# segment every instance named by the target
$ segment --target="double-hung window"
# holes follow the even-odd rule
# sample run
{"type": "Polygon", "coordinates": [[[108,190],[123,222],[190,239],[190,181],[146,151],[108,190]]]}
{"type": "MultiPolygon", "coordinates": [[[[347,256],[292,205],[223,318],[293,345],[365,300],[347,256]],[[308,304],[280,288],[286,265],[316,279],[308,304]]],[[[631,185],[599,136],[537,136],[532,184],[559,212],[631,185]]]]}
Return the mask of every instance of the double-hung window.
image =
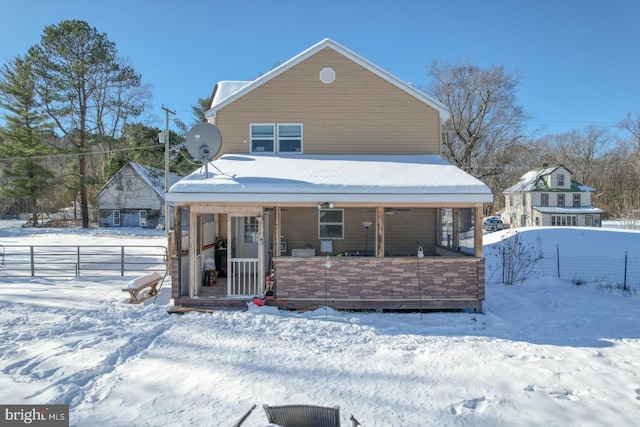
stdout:
{"type": "Polygon", "coordinates": [[[251,147],[250,149],[252,153],[273,153],[275,148],[275,124],[251,124],[251,147]]]}
{"type": "Polygon", "coordinates": [[[557,179],[559,189],[565,186],[565,175],[563,174],[558,174],[557,179]]]}
{"type": "Polygon", "coordinates": [[[541,193],[541,206],[546,207],[544,206],[549,206],[549,194],[547,193],[541,193]]]}
{"type": "Polygon", "coordinates": [[[565,195],[563,194],[558,194],[557,197],[557,206],[560,207],[564,207],[565,205],[565,195]]]}
{"type": "Polygon", "coordinates": [[[341,209],[321,209],[319,212],[319,239],[344,239],[344,211],[341,209]]]}
{"type": "Polygon", "coordinates": [[[303,131],[302,124],[298,123],[279,123],[277,124],[267,123],[250,124],[251,153],[302,153],[303,131]]]}
{"type": "Polygon", "coordinates": [[[278,124],[277,128],[278,144],[278,152],[285,153],[302,153],[302,124],[278,124]]]}
{"type": "Polygon", "coordinates": [[[581,194],[577,193],[574,193],[573,196],[573,205],[574,207],[578,207],[581,206],[581,194]]]}

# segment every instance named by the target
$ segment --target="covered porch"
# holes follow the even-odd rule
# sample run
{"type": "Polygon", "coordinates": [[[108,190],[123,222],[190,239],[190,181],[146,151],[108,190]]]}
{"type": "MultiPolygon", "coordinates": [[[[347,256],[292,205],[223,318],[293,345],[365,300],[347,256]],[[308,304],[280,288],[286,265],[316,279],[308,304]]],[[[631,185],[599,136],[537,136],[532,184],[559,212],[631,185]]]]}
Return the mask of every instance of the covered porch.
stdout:
{"type": "Polygon", "coordinates": [[[246,308],[247,301],[267,294],[279,301],[310,308],[326,305],[339,309],[377,310],[412,310],[481,309],[484,298],[484,261],[482,253],[482,204],[492,198],[489,189],[474,178],[445,162],[438,156],[262,156],[226,155],[215,162],[216,173],[198,171],[173,186],[168,197],[175,205],[175,229],[171,234],[172,294],[176,305],[213,308],[246,308]]]}
{"type": "Polygon", "coordinates": [[[482,256],[481,204],[471,207],[383,206],[353,206],[332,202],[302,205],[294,205],[253,207],[240,205],[202,204],[177,207],[176,218],[181,233],[172,233],[172,249],[173,295],[176,305],[217,308],[245,308],[247,301],[267,295],[297,306],[312,307],[328,305],[337,309],[386,310],[472,309],[480,311],[484,294],[484,262],[482,256]]]}

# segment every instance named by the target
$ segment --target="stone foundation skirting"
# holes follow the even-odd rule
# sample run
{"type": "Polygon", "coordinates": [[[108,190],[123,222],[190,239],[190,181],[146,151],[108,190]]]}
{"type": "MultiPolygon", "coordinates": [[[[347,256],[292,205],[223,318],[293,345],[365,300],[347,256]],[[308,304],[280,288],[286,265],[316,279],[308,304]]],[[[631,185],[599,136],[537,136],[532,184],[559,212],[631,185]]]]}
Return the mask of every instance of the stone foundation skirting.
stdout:
{"type": "Polygon", "coordinates": [[[282,257],[273,259],[277,298],[282,300],[316,302],[333,301],[334,308],[338,308],[405,309],[451,309],[472,308],[480,312],[485,295],[485,266],[484,259],[474,258],[453,258],[439,257],[411,258],[330,257],[330,267],[326,269],[326,259],[322,257],[305,258],[301,257],[282,257]]]}

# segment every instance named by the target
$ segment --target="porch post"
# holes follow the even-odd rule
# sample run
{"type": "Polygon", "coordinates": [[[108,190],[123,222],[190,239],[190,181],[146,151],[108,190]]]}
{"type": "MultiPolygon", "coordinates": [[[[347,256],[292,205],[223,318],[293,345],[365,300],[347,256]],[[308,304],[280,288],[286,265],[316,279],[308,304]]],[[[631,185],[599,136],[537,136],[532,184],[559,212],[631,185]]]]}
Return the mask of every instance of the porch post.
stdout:
{"type": "Polygon", "coordinates": [[[194,209],[189,209],[189,258],[190,262],[189,269],[190,284],[189,289],[189,297],[198,297],[198,284],[196,279],[197,275],[196,262],[199,258],[197,255],[197,244],[198,238],[197,234],[198,232],[197,221],[198,217],[194,209]]]}
{"type": "Polygon", "coordinates": [[[460,215],[459,208],[453,208],[453,210],[452,215],[453,213],[452,222],[453,246],[454,250],[458,251],[459,249],[460,244],[459,243],[460,239],[459,232],[459,221],[460,215]]]}
{"type": "Polygon", "coordinates": [[[173,253],[170,254],[171,257],[175,257],[177,268],[176,266],[176,271],[172,276],[172,287],[174,291],[172,294],[174,298],[181,296],[182,282],[183,281],[182,274],[182,219],[183,221],[182,212],[182,207],[176,204],[174,207],[174,219],[173,240],[174,245],[170,249],[173,253]]]}
{"type": "Polygon", "coordinates": [[[277,257],[281,256],[281,207],[275,207],[274,216],[274,231],[275,235],[273,241],[274,239],[274,247],[272,256],[277,257]]]}
{"type": "Polygon", "coordinates": [[[258,272],[257,276],[258,282],[258,287],[263,293],[264,288],[265,274],[265,242],[265,227],[264,214],[256,217],[258,224],[258,235],[260,236],[258,242],[258,272]]]}
{"type": "Polygon", "coordinates": [[[483,208],[482,204],[476,205],[475,220],[475,231],[476,229],[475,238],[475,256],[479,258],[483,257],[483,231],[482,218],[483,208]]]}
{"type": "Polygon", "coordinates": [[[383,258],[385,253],[384,248],[385,247],[384,240],[384,228],[385,210],[383,206],[378,206],[376,209],[376,257],[383,258]]]}

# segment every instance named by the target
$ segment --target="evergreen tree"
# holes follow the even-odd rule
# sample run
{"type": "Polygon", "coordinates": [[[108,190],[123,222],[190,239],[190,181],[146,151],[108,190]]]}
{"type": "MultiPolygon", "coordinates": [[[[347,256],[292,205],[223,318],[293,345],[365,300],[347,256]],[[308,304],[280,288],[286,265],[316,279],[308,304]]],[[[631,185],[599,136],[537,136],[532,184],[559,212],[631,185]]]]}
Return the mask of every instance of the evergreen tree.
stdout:
{"type": "Polygon", "coordinates": [[[96,166],[91,163],[100,151],[109,152],[114,148],[109,144],[120,139],[120,133],[130,118],[142,114],[148,94],[147,88],[141,84],[141,76],[130,66],[119,58],[115,44],[108,39],[107,35],[90,26],[85,21],[69,20],[45,28],[39,44],[31,47],[28,52],[28,58],[32,61],[35,73],[35,89],[42,108],[54,122],[57,129],[68,143],[69,150],[77,160],[76,177],[82,215],[82,227],[89,227],[88,190],[95,181],[93,174],[96,166]]]}
{"type": "Polygon", "coordinates": [[[39,109],[35,97],[35,93],[33,69],[28,59],[17,57],[0,68],[0,106],[9,112],[5,116],[5,127],[0,145],[0,157],[5,159],[6,165],[2,172],[2,186],[0,190],[3,197],[19,200],[31,210],[34,224],[38,224],[38,201],[54,187],[54,171],[46,167],[45,155],[52,152],[42,142],[52,135],[51,126],[39,109]]]}

